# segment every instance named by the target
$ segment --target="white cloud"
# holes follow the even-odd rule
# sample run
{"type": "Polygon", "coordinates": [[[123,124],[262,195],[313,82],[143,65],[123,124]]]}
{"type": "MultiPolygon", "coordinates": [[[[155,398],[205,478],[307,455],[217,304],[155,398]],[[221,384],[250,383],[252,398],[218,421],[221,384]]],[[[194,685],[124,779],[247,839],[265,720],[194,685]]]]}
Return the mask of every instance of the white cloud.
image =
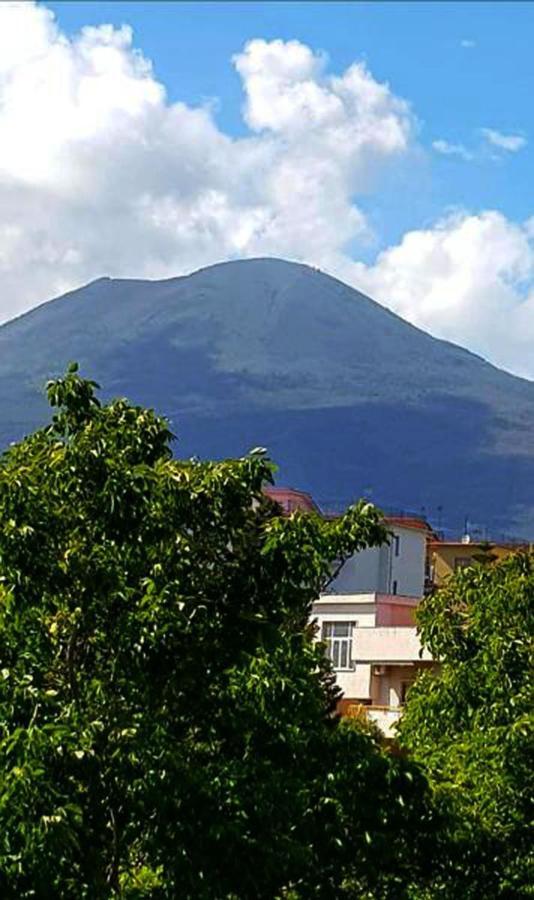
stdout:
{"type": "Polygon", "coordinates": [[[518,374],[534,377],[531,349],[534,338],[534,219],[522,225],[512,223],[497,211],[486,211],[477,215],[462,213],[451,215],[430,228],[408,232],[398,245],[388,248],[379,255],[373,266],[338,261],[338,273],[404,318],[434,335],[465,345],[499,365],[518,374]]]}
{"type": "Polygon", "coordinates": [[[301,153],[303,135],[333,152],[339,159],[356,160],[355,152],[386,156],[406,149],[411,127],[411,118],[407,103],[393,95],[387,85],[376,82],[363,63],[355,63],[340,77],[324,77],[325,56],[313,54],[309,48],[296,41],[267,41],[256,39],[248,43],[244,52],[234,56],[234,63],[243,80],[246,93],[245,118],[252,130],[259,132],[269,129],[299,143],[301,153]]]}
{"type": "Polygon", "coordinates": [[[375,79],[362,63],[356,63],[339,76],[327,75],[325,58],[299,42],[251,40],[233,60],[245,92],[244,116],[252,131],[244,138],[232,139],[217,127],[211,106],[196,108],[169,102],[148,61],[133,48],[130,28],[87,27],[71,40],[61,33],[50,10],[32,3],[1,2],[0,7],[0,274],[2,289],[0,319],[6,319],[47,298],[100,275],[162,277],[184,273],[219,259],[266,254],[306,259],[320,265],[345,244],[369,233],[366,219],[353,200],[359,191],[368,187],[381,165],[409,150],[414,122],[408,105],[375,79]]]}
{"type": "Polygon", "coordinates": [[[496,130],[488,128],[481,128],[481,133],[488,143],[501,149],[511,152],[516,152],[527,145],[527,141],[525,137],[520,135],[506,135],[496,130]]]}
{"type": "Polygon", "coordinates": [[[461,47],[465,49],[471,49],[475,47],[476,47],[476,42],[472,39],[465,38],[460,41],[460,43],[461,47]]]}
{"type": "Polygon", "coordinates": [[[432,142],[432,148],[441,155],[458,156],[466,161],[470,161],[474,159],[474,155],[462,144],[457,144],[451,143],[443,139],[439,139],[432,142]]]}
{"type": "Polygon", "coordinates": [[[452,143],[444,139],[437,139],[432,142],[432,149],[441,155],[458,157],[466,161],[482,161],[488,159],[488,149],[493,150],[489,154],[489,159],[499,161],[503,157],[494,152],[493,148],[510,152],[516,152],[527,145],[526,137],[519,135],[505,135],[493,129],[483,128],[478,130],[484,140],[473,150],[467,148],[463,143],[452,143]]]}
{"type": "MultiPolygon", "coordinates": [[[[398,245],[384,250],[372,266],[354,262],[346,248],[369,234],[369,225],[353,199],[368,189],[383,165],[412,151],[416,123],[407,103],[374,79],[363,63],[355,63],[339,76],[329,75],[326,58],[298,42],[251,40],[233,60],[244,86],[244,116],[251,132],[234,140],[218,128],[210,105],[199,108],[169,102],[148,61],[133,46],[129,28],[86,28],[72,40],[60,32],[50,11],[33,3],[0,3],[0,319],[6,319],[49,297],[101,275],[160,278],[187,272],[218,260],[242,256],[277,255],[312,263],[367,292],[409,320],[431,332],[469,346],[514,371],[534,375],[530,352],[534,335],[534,219],[521,226],[495,212],[455,215],[427,228],[407,233],[398,245]]],[[[435,141],[436,152],[466,152],[464,146],[435,141]]]]}

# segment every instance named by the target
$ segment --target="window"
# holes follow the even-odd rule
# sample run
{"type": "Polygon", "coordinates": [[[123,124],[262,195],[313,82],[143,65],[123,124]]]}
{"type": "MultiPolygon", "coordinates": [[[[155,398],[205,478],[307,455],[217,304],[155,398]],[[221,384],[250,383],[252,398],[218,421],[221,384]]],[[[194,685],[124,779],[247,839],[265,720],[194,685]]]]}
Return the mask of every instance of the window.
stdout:
{"type": "Polygon", "coordinates": [[[332,662],[335,669],[347,669],[352,668],[351,649],[352,651],[352,630],[354,622],[324,622],[322,637],[327,647],[327,655],[332,662]]]}
{"type": "Polygon", "coordinates": [[[454,569],[456,570],[467,567],[472,566],[473,562],[472,557],[456,557],[454,561],[454,569]]]}
{"type": "Polygon", "coordinates": [[[394,535],[394,553],[395,557],[399,557],[400,555],[400,536],[396,535],[394,535]]]}
{"type": "Polygon", "coordinates": [[[393,595],[397,595],[398,589],[398,584],[397,580],[393,580],[392,587],[392,593],[393,595]]]}

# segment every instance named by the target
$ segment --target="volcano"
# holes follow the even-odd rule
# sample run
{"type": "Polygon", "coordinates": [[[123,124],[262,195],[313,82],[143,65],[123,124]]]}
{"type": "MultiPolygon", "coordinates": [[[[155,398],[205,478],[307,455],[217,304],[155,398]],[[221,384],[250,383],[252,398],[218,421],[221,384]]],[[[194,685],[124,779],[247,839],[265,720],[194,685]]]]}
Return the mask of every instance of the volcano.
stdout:
{"type": "Polygon", "coordinates": [[[534,384],[500,370],[473,353],[424,333],[360,292],[311,267],[271,258],[220,263],[186,276],[159,281],[102,278],[40,306],[0,327],[0,445],[4,447],[50,419],[43,391],[46,380],[64,371],[69,360],[78,360],[82,373],[102,384],[104,398],[121,395],[166,415],[177,438],[176,455],[215,458],[241,455],[254,446],[264,446],[279,467],[278,481],[309,491],[323,508],[337,509],[363,494],[386,508],[421,512],[455,532],[462,531],[466,517],[480,533],[502,538],[503,533],[534,536],[534,384]]]}

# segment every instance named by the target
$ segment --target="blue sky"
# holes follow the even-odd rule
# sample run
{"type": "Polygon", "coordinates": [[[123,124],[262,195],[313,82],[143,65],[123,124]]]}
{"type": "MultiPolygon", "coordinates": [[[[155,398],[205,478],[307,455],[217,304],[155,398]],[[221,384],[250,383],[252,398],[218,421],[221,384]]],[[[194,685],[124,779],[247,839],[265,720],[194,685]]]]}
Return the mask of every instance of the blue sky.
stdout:
{"type": "Polygon", "coordinates": [[[0,319],[6,320],[44,300],[100,276],[163,278],[182,274],[227,258],[277,256],[313,264],[359,289],[424,330],[467,347],[512,372],[534,379],[534,197],[530,186],[534,180],[534,53],[534,4],[509,2],[266,2],[262,3],[54,2],[0,1],[0,266],[3,282],[0,319]]]}
{"type": "MultiPolygon", "coordinates": [[[[170,99],[197,105],[209,98],[218,98],[217,120],[223,130],[236,136],[247,132],[241,113],[243,94],[240,80],[231,65],[230,59],[251,37],[296,39],[328,54],[330,71],[340,73],[356,59],[365,59],[376,79],[388,82],[395,93],[409,100],[419,122],[421,144],[429,149],[432,141],[442,139],[474,149],[480,144],[479,128],[492,127],[503,133],[534,135],[534,55],[531,48],[534,31],[534,4],[505,2],[465,2],[276,2],[254,3],[68,2],[50,3],[64,29],[72,35],[85,24],[128,23],[134,28],[134,41],[153,62],[156,76],[166,85],[170,99]]],[[[532,216],[532,197],[528,187],[534,180],[534,154],[530,151],[480,160],[475,167],[462,159],[432,153],[413,180],[409,168],[390,177],[388,189],[364,203],[379,227],[379,238],[385,245],[398,238],[404,231],[430,221],[447,206],[477,209],[497,208],[516,221],[532,216]]]]}

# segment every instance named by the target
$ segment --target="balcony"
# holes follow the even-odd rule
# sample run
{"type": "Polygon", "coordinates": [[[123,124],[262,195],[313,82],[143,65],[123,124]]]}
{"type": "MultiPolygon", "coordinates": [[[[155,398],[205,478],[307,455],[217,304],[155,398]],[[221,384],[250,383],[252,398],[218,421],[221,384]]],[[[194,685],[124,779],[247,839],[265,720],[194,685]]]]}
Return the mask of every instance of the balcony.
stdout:
{"type": "Polygon", "coordinates": [[[353,631],[353,659],[357,663],[392,664],[406,664],[432,661],[428,651],[422,648],[415,628],[407,626],[379,626],[377,627],[356,627],[353,631]]]}

